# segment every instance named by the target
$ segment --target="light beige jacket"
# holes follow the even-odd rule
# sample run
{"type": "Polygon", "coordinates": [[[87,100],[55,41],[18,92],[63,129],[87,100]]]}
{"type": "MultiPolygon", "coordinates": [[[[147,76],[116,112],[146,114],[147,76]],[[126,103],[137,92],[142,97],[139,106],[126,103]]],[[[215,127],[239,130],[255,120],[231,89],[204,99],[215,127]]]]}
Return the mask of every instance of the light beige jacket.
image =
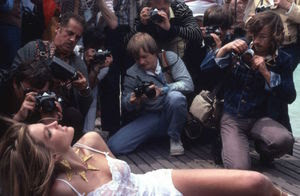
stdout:
{"type": "MultiPolygon", "coordinates": [[[[275,7],[277,8],[272,9],[275,13],[279,14],[282,20],[284,27],[284,40],[283,45],[287,45],[289,44],[296,43],[297,41],[297,37],[298,29],[300,22],[300,0],[287,0],[294,3],[290,9],[291,10],[287,11],[281,8],[275,7]]],[[[246,24],[251,17],[255,14],[255,10],[258,5],[260,5],[260,0],[249,0],[245,10],[244,20],[245,24],[246,24]]],[[[263,0],[263,5],[271,5],[272,0],[263,0]]]]}

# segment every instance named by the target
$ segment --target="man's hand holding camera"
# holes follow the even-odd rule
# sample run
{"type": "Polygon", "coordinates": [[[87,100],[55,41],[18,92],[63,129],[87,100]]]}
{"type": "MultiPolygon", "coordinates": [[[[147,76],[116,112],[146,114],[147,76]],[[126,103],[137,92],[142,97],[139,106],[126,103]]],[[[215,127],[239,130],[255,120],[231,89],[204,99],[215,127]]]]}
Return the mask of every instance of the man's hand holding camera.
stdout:
{"type": "Polygon", "coordinates": [[[78,75],[78,79],[73,81],[72,80],[72,85],[79,91],[81,95],[86,96],[88,96],[90,92],[89,85],[88,87],[88,82],[87,80],[82,73],[78,71],[77,73],[78,75]]]}
{"type": "Polygon", "coordinates": [[[237,54],[241,54],[247,50],[248,49],[248,45],[244,40],[238,39],[236,40],[235,40],[223,46],[219,51],[216,56],[217,58],[224,57],[227,53],[231,52],[235,52],[237,54]]]}
{"type": "Polygon", "coordinates": [[[144,101],[148,99],[155,99],[162,94],[162,92],[161,88],[158,87],[154,84],[152,84],[148,86],[147,85],[142,87],[141,86],[136,88],[131,94],[129,102],[132,104],[139,105],[144,101]]]}
{"type": "Polygon", "coordinates": [[[107,57],[106,55],[104,62],[95,64],[93,68],[93,71],[98,74],[101,69],[105,67],[109,67],[112,63],[113,62],[113,58],[112,55],[108,55],[107,57]]]}
{"type": "Polygon", "coordinates": [[[266,66],[265,62],[264,57],[256,55],[254,55],[251,62],[251,68],[254,70],[258,70],[266,80],[269,84],[270,80],[270,73],[266,66]]]}
{"type": "Polygon", "coordinates": [[[159,26],[163,29],[167,31],[169,30],[171,26],[170,23],[168,15],[165,11],[161,10],[157,10],[156,8],[146,7],[144,7],[140,13],[140,19],[142,23],[142,24],[147,25],[149,21],[151,21],[155,24],[159,26]]]}
{"type": "Polygon", "coordinates": [[[36,102],[35,97],[38,94],[35,92],[30,92],[25,95],[25,98],[19,110],[14,116],[13,118],[14,120],[22,122],[23,121],[28,117],[29,113],[34,111],[35,109],[36,102]]]}
{"type": "Polygon", "coordinates": [[[55,93],[51,92],[47,92],[39,93],[32,91],[26,94],[23,102],[18,112],[14,115],[13,119],[20,122],[24,121],[30,116],[32,112],[37,112],[39,113],[41,118],[53,118],[57,120],[63,119],[62,118],[62,108],[60,103],[59,103],[55,93]]]}
{"type": "Polygon", "coordinates": [[[140,14],[140,18],[141,22],[143,25],[147,25],[149,20],[150,20],[150,15],[151,7],[145,7],[141,10],[140,14]]]}

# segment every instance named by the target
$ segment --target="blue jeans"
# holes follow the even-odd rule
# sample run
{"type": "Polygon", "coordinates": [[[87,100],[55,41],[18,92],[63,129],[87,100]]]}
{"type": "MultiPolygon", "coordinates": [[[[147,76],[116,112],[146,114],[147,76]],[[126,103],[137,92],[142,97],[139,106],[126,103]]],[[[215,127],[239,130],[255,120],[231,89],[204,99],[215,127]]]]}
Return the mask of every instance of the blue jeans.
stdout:
{"type": "Polygon", "coordinates": [[[2,24],[0,26],[0,68],[8,70],[9,69],[14,58],[17,52],[21,45],[21,29],[18,27],[10,25],[6,25],[2,24]]]}
{"type": "Polygon", "coordinates": [[[164,102],[164,106],[162,110],[157,112],[146,112],[136,119],[122,128],[114,135],[108,140],[108,145],[110,149],[115,155],[129,153],[136,149],[141,143],[145,142],[148,138],[158,137],[166,135],[175,140],[179,140],[181,132],[185,124],[187,117],[187,104],[185,96],[181,93],[177,91],[172,91],[167,94],[164,102]]]}

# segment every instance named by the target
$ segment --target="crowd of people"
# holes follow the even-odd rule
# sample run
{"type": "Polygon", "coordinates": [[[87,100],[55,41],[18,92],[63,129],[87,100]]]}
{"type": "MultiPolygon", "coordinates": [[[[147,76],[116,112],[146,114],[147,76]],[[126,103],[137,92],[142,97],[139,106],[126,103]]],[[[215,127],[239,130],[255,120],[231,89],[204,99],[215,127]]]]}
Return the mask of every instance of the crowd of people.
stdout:
{"type": "MultiPolygon", "coordinates": [[[[288,105],[296,99],[296,92],[292,74],[299,62],[300,1],[281,0],[267,1],[226,1],[217,3],[206,10],[200,24],[189,7],[182,0],[144,0],[138,1],[116,0],[58,0],[44,1],[6,0],[0,3],[0,93],[0,190],[3,195],[119,195],[271,195],[277,196],[288,195],[275,186],[265,175],[251,171],[249,141],[254,141],[255,150],[259,153],[261,162],[265,166],[270,166],[275,159],[293,151],[294,140],[288,114],[288,105]],[[189,111],[193,98],[203,90],[213,91],[220,87],[216,98],[223,101],[221,118],[214,127],[216,134],[214,140],[220,139],[219,157],[225,169],[207,170],[182,170],[162,169],[138,175],[131,172],[127,163],[114,157],[132,152],[141,144],[153,138],[169,137],[170,156],[179,156],[185,154],[182,139],[188,121],[192,115],[189,111]],[[43,18],[42,33],[32,34],[29,39],[24,16],[25,4],[32,4],[32,14],[43,18]],[[107,144],[95,127],[95,120],[99,115],[101,119],[101,129],[109,133],[107,144]]],[[[200,133],[205,133],[209,127],[205,127],[200,133]]]]}

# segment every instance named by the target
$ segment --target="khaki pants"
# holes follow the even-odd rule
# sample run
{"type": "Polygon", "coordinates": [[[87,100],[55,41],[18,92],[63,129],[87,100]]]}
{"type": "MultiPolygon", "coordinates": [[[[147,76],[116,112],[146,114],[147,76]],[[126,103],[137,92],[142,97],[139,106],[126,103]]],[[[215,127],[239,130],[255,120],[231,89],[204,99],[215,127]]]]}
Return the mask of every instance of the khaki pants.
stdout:
{"type": "Polygon", "coordinates": [[[275,121],[270,118],[266,117],[258,119],[242,118],[238,118],[233,116],[229,114],[224,113],[221,120],[221,133],[223,145],[222,154],[223,163],[225,168],[236,169],[251,169],[251,163],[249,153],[249,140],[250,138],[254,140],[256,149],[261,155],[266,157],[270,159],[281,156],[291,151],[294,143],[294,139],[291,133],[284,127],[279,123],[275,121]]]}

